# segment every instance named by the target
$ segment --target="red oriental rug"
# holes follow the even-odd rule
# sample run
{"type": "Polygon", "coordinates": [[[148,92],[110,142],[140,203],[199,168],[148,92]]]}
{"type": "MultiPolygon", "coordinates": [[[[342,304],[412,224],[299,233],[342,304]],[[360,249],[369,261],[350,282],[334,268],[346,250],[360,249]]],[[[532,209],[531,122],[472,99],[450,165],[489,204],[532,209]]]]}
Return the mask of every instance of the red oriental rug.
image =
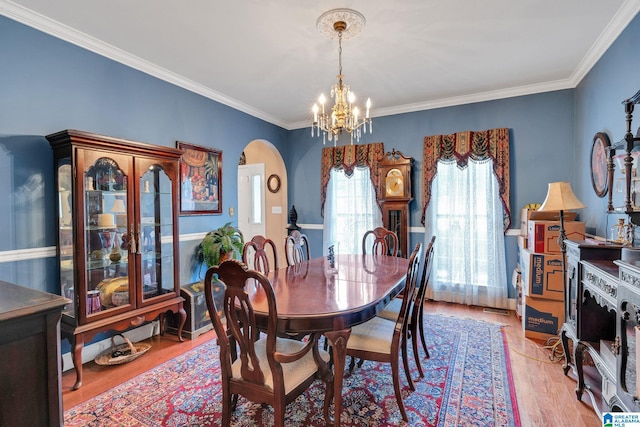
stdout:
{"type": "MultiPolygon", "coordinates": [[[[416,391],[411,392],[402,373],[403,396],[410,422],[403,422],[396,403],[389,365],[368,361],[360,368],[345,374],[343,389],[344,409],[341,419],[344,426],[521,426],[512,377],[505,334],[500,325],[474,320],[432,315],[425,315],[425,326],[431,359],[422,359],[426,377],[415,382],[416,391]]],[[[214,339],[65,412],[64,417],[65,426],[211,426],[220,424],[221,408],[221,394],[218,349],[214,339]]],[[[287,407],[286,422],[288,426],[324,426],[322,411],[324,384],[319,380],[287,407]]],[[[232,426],[273,426],[273,412],[271,407],[252,403],[240,397],[232,422],[232,426]]],[[[414,368],[413,377],[417,378],[417,369],[414,368]]],[[[413,354],[409,355],[413,366],[413,354]]]]}

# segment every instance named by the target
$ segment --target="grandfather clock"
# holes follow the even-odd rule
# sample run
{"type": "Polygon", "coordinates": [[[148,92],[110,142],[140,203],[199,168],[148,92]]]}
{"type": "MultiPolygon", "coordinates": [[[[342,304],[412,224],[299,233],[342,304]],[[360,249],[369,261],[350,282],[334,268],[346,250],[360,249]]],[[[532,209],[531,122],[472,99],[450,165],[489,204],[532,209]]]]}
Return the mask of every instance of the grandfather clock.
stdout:
{"type": "Polygon", "coordinates": [[[381,203],[383,223],[385,228],[395,232],[399,241],[399,255],[406,258],[408,254],[409,236],[409,204],[412,200],[411,171],[413,159],[405,156],[399,151],[394,149],[378,159],[377,168],[378,184],[379,192],[378,199],[381,203]]]}

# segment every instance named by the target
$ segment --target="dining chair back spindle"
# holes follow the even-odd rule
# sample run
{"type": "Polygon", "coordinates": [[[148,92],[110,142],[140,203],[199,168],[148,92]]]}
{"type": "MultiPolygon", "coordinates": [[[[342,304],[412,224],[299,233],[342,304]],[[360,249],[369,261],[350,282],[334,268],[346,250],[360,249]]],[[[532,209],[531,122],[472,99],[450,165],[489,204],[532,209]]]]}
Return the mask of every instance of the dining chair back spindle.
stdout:
{"type": "Polygon", "coordinates": [[[271,265],[269,259],[268,248],[271,248],[271,259],[273,260],[274,270],[278,270],[279,266],[278,256],[275,243],[272,240],[261,235],[256,235],[249,241],[244,244],[242,257],[243,261],[247,266],[264,274],[268,274],[271,270],[271,265]]]}
{"type": "Polygon", "coordinates": [[[307,236],[297,230],[293,230],[285,239],[285,250],[287,265],[291,266],[310,259],[310,249],[307,236]]]}
{"type": "Polygon", "coordinates": [[[286,406],[307,389],[319,376],[325,383],[324,419],[329,424],[329,405],[333,395],[333,376],[328,366],[329,354],[318,348],[318,335],[310,334],[305,342],[277,337],[278,317],[275,297],[272,285],[268,278],[260,272],[248,269],[245,264],[232,260],[210,268],[205,275],[205,291],[207,308],[213,323],[218,341],[222,382],[222,427],[230,426],[232,412],[237,404],[238,394],[252,401],[271,405],[274,409],[274,426],[284,426],[284,417],[286,406]],[[265,297],[268,310],[266,334],[260,334],[248,290],[250,286],[265,297]],[[217,307],[212,292],[212,283],[222,282],[225,289],[221,307],[217,307]],[[217,311],[221,308],[227,320],[224,324],[217,311]]]}
{"type": "MultiPolygon", "coordinates": [[[[437,236],[433,235],[427,247],[425,254],[423,267],[423,271],[418,289],[419,290],[411,317],[411,323],[413,326],[413,331],[411,332],[414,336],[419,333],[423,348],[427,359],[430,357],[426,343],[424,331],[424,306],[426,296],[426,292],[433,267],[434,248],[436,237],[437,236]]],[[[413,340],[413,349],[416,356],[418,353],[416,340],[413,340]]],[[[422,377],[423,375],[422,371],[419,366],[419,370],[422,377]]]]}
{"type": "MultiPolygon", "coordinates": [[[[400,390],[399,366],[400,352],[402,352],[404,371],[411,390],[415,390],[410,373],[406,342],[408,335],[409,314],[413,303],[412,298],[402,298],[401,308],[396,322],[392,322],[377,316],[363,323],[353,327],[347,343],[347,355],[358,359],[390,363],[391,367],[393,384],[396,398],[403,420],[408,421],[407,415],[400,390]]],[[[419,261],[422,245],[418,242],[410,256],[405,282],[405,295],[414,295],[419,271],[419,261]]],[[[354,364],[350,365],[350,370],[354,370],[354,364]]]]}
{"type": "Polygon", "coordinates": [[[364,235],[362,241],[362,253],[365,254],[369,253],[373,254],[397,256],[399,247],[399,242],[396,233],[383,227],[378,227],[372,230],[368,230],[364,235]],[[368,248],[372,248],[370,252],[367,251],[368,248]]]}

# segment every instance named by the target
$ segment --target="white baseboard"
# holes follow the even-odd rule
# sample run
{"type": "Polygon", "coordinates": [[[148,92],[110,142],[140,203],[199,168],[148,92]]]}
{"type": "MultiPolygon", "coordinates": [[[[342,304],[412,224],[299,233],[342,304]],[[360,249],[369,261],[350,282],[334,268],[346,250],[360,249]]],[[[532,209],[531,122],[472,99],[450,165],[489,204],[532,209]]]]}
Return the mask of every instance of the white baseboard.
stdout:
{"type": "MultiPolygon", "coordinates": [[[[154,321],[140,327],[123,333],[131,342],[138,342],[159,334],[159,321],[154,321]]],[[[109,338],[83,347],[82,352],[82,362],[83,364],[93,360],[102,352],[110,348],[111,346],[111,339],[109,338]]],[[[71,353],[70,352],[62,354],[63,370],[65,371],[73,369],[73,363],[71,353]]],[[[119,344],[121,340],[116,339],[116,343],[119,344]]]]}

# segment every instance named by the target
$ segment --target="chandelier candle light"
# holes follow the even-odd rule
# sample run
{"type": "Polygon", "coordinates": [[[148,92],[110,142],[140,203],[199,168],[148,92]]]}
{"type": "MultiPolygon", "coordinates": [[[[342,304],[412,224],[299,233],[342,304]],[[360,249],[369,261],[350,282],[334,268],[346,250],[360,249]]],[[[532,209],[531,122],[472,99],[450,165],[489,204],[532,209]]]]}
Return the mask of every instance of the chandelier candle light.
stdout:
{"type": "Polygon", "coordinates": [[[367,98],[365,114],[363,118],[359,109],[355,104],[355,94],[351,91],[349,86],[343,82],[342,65],[342,39],[352,37],[360,32],[365,22],[364,16],[358,12],[350,9],[333,9],[320,16],[317,21],[318,30],[326,36],[333,38],[337,35],[339,47],[339,67],[338,82],[331,87],[330,97],[334,99],[334,105],[330,110],[330,114],[325,111],[326,97],[322,94],[312,108],[313,116],[313,123],[311,129],[312,136],[319,136],[322,132],[323,144],[328,140],[336,145],[339,135],[344,131],[350,134],[352,145],[355,134],[356,142],[360,140],[362,132],[367,133],[367,123],[371,134],[372,130],[372,121],[370,117],[371,100],[367,98]]]}

